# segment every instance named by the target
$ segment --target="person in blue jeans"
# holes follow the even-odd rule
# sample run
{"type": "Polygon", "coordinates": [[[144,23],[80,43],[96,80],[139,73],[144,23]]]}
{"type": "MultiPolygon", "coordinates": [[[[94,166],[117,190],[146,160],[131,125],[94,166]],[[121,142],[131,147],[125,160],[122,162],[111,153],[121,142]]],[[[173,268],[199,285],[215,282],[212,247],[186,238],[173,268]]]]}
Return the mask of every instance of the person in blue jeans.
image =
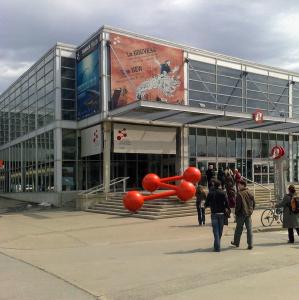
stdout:
{"type": "Polygon", "coordinates": [[[228,225],[227,224],[227,220],[225,214],[227,208],[229,211],[229,207],[227,197],[225,193],[220,188],[221,182],[218,180],[213,180],[213,184],[214,188],[210,190],[205,203],[205,207],[210,207],[211,211],[211,219],[213,231],[214,239],[214,251],[219,252],[221,251],[221,240],[223,229],[224,224],[228,225]]]}

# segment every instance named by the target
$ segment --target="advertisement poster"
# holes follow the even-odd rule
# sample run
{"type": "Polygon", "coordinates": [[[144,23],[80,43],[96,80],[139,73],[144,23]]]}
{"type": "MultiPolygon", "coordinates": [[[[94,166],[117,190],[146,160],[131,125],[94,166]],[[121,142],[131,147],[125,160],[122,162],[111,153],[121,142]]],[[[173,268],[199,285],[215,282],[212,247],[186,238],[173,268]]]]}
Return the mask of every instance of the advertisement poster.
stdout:
{"type": "Polygon", "coordinates": [[[111,78],[111,86],[112,108],[120,107],[138,100],[143,100],[156,101],[173,104],[184,104],[184,72],[183,68],[184,62],[182,50],[153,43],[148,41],[132,38],[117,34],[110,34],[111,78]]]}
{"type": "Polygon", "coordinates": [[[98,42],[99,41],[95,40],[87,45],[77,53],[77,119],[80,120],[86,118],[95,114],[100,111],[100,104],[99,71],[99,55],[98,42]]]}
{"type": "Polygon", "coordinates": [[[176,154],[176,128],[172,128],[152,126],[147,126],[132,124],[124,124],[114,123],[114,153],[137,153],[160,154],[176,154]]]}

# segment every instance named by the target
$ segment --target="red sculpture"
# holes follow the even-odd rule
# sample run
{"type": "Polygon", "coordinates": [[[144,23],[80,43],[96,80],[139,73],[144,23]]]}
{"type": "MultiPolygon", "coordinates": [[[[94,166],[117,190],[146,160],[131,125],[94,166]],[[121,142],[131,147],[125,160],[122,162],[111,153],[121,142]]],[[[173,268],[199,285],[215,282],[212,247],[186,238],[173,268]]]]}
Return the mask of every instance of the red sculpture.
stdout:
{"type": "Polygon", "coordinates": [[[123,198],[123,203],[126,208],[131,211],[134,212],[138,211],[143,205],[145,201],[168,197],[173,195],[177,195],[180,200],[185,202],[192,198],[195,194],[196,190],[194,184],[201,180],[201,174],[200,170],[194,167],[188,167],[185,171],[182,176],[176,176],[161,178],[155,174],[151,173],[146,175],[143,179],[142,184],[143,188],[148,191],[153,192],[159,188],[169,188],[170,190],[155,194],[149,195],[143,195],[137,191],[131,191],[126,194],[123,198]],[[165,182],[176,181],[178,180],[182,180],[178,186],[167,183],[165,182]]]}

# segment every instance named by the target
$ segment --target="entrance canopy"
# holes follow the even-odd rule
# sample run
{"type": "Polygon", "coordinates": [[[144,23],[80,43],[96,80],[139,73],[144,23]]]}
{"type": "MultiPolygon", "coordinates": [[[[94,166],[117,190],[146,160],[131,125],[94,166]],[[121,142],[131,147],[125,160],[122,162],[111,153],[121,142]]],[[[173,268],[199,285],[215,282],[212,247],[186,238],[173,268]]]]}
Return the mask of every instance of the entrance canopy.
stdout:
{"type": "Polygon", "coordinates": [[[299,133],[299,119],[294,119],[282,117],[263,116],[263,123],[256,123],[253,119],[252,114],[239,112],[231,112],[220,110],[201,108],[188,106],[168,104],[166,103],[146,101],[138,101],[114,110],[110,111],[108,117],[110,120],[132,122],[146,122],[150,124],[161,124],[177,126],[188,125],[193,125],[210,126],[222,128],[232,128],[257,130],[294,133],[299,133]]]}

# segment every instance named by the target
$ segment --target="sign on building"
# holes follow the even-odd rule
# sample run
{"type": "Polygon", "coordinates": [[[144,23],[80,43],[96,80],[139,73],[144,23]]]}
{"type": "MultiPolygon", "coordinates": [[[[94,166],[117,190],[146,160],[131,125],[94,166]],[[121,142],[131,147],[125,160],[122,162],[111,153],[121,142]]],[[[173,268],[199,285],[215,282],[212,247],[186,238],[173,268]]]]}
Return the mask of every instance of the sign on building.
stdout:
{"type": "Polygon", "coordinates": [[[114,152],[121,153],[136,153],[159,154],[176,154],[176,128],[161,127],[153,126],[148,126],[128,124],[114,124],[114,152]]]}
{"type": "Polygon", "coordinates": [[[100,124],[92,127],[85,129],[81,131],[81,157],[84,157],[101,153],[102,151],[102,132],[100,124]]]}

